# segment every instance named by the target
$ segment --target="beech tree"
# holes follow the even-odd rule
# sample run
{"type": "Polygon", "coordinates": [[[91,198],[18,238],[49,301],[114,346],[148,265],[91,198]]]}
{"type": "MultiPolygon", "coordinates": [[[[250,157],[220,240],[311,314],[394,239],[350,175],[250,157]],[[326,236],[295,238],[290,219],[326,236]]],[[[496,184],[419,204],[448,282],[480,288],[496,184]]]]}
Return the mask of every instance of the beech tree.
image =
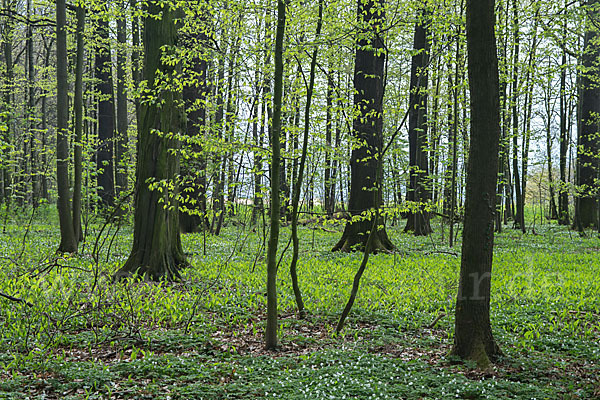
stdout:
{"type": "Polygon", "coordinates": [[[461,267],[455,315],[455,329],[453,354],[463,359],[476,361],[479,368],[486,368],[501,352],[493,337],[490,321],[490,292],[494,237],[494,220],[500,132],[500,111],[498,64],[495,33],[495,0],[467,0],[467,22],[466,26],[471,117],[470,123],[471,137],[467,173],[464,228],[463,233],[461,267]]]}
{"type": "Polygon", "coordinates": [[[69,112],[68,99],[68,75],[66,5],[65,0],[56,0],[56,23],[57,95],[57,136],[56,145],[57,169],[56,169],[58,196],[57,204],[61,235],[61,240],[58,251],[63,252],[77,252],[77,240],[73,227],[73,222],[70,205],[69,170],[68,116],[69,112]]]}
{"type": "Polygon", "coordinates": [[[600,0],[587,0],[584,5],[588,18],[588,25],[585,32],[582,60],[580,109],[580,118],[578,136],[576,181],[578,186],[578,193],[575,203],[575,217],[574,227],[579,230],[598,225],[598,195],[600,162],[600,87],[597,82],[600,75],[598,71],[598,60],[600,56],[600,46],[598,42],[597,28],[592,20],[600,15],[600,0]]]}
{"type": "Polygon", "coordinates": [[[178,139],[183,131],[185,117],[182,108],[182,94],[173,81],[179,69],[179,62],[173,53],[178,37],[178,27],[176,21],[180,10],[172,4],[155,0],[148,2],[145,8],[146,16],[143,23],[144,65],[143,77],[147,85],[140,102],[140,124],[138,128],[138,155],[136,167],[136,185],[135,189],[133,246],[125,265],[114,275],[117,279],[137,274],[151,280],[172,279],[179,277],[179,269],[188,264],[181,248],[176,177],[179,173],[180,143],[178,139]]]}
{"type": "MultiPolygon", "coordinates": [[[[385,48],[383,38],[383,26],[385,19],[383,0],[358,0],[357,18],[360,29],[358,34],[354,73],[354,99],[355,115],[353,119],[352,134],[351,176],[348,209],[352,217],[346,224],[342,237],[334,247],[333,251],[351,251],[364,248],[371,228],[375,209],[381,206],[382,202],[381,190],[376,189],[381,186],[382,174],[378,172],[381,167],[381,155],[383,147],[383,111],[385,48]]],[[[391,251],[394,247],[387,235],[385,227],[382,223],[378,227],[373,239],[372,252],[383,251],[391,251]]]]}

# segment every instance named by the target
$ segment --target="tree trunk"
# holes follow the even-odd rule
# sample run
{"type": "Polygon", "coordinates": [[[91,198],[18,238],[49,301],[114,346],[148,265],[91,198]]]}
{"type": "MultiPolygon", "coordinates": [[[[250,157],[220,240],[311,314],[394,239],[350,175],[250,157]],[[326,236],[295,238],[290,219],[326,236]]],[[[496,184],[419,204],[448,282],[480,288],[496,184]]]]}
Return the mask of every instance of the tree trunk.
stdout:
{"type": "Polygon", "coordinates": [[[272,150],[270,207],[271,211],[270,220],[270,231],[267,252],[267,318],[265,334],[265,347],[269,350],[277,349],[278,343],[277,333],[278,327],[277,286],[277,252],[279,237],[280,219],[280,146],[281,124],[281,115],[283,91],[283,43],[285,35],[286,11],[286,4],[284,0],[278,0],[277,27],[276,31],[274,61],[275,62],[274,77],[273,109],[271,146],[272,150]]]}
{"type": "Polygon", "coordinates": [[[600,88],[597,83],[599,75],[597,61],[600,57],[600,46],[597,42],[598,34],[591,21],[592,18],[597,18],[600,13],[598,9],[599,0],[587,0],[585,6],[590,16],[584,39],[584,51],[582,56],[583,72],[581,76],[581,87],[582,91],[581,104],[581,120],[578,140],[577,159],[577,179],[578,193],[575,205],[575,229],[579,230],[598,225],[598,180],[600,168],[600,125],[598,115],[600,115],[600,88]]]}
{"type": "Polygon", "coordinates": [[[112,65],[109,32],[109,23],[103,14],[107,13],[107,9],[103,8],[98,17],[98,28],[97,33],[100,44],[96,47],[95,64],[95,77],[97,81],[96,88],[99,96],[98,103],[98,146],[96,160],[98,172],[97,180],[98,186],[98,192],[102,206],[113,206],[115,194],[114,185],[113,154],[113,144],[115,128],[115,118],[114,95],[112,73],[112,65]]]}
{"type": "Polygon", "coordinates": [[[430,212],[425,209],[425,204],[430,202],[431,198],[428,160],[427,155],[428,142],[427,137],[427,100],[428,76],[427,69],[429,61],[429,25],[431,20],[430,11],[420,8],[414,36],[414,49],[417,54],[412,57],[409,109],[409,160],[410,182],[406,200],[414,203],[409,212],[404,232],[412,232],[417,236],[427,235],[432,232],[430,224],[430,212]]]}
{"type": "MultiPolygon", "coordinates": [[[[561,64],[564,68],[561,68],[560,77],[560,147],[559,164],[560,176],[559,193],[558,216],[558,223],[561,225],[569,225],[570,221],[569,212],[568,181],[567,166],[567,158],[569,150],[569,142],[567,124],[566,73],[565,67],[567,62],[567,55],[565,50],[563,49],[561,64]]],[[[566,31],[566,26],[564,26],[562,31],[566,31]]]]}
{"type": "MultiPolygon", "coordinates": [[[[181,192],[181,199],[179,220],[181,232],[186,233],[209,229],[209,222],[207,214],[206,185],[206,160],[201,144],[205,135],[206,123],[206,109],[205,102],[208,95],[208,84],[207,79],[208,67],[207,54],[202,54],[194,57],[188,71],[183,71],[191,83],[183,87],[183,97],[187,114],[186,125],[186,133],[192,140],[190,157],[182,158],[182,176],[184,180],[181,192]]],[[[207,44],[208,38],[205,32],[200,31],[188,46],[192,48],[199,46],[203,48],[207,44]]],[[[196,17],[203,21],[207,20],[205,12],[196,17]]]]}
{"type": "Polygon", "coordinates": [[[75,85],[74,98],[75,128],[74,147],[74,176],[73,199],[72,209],[73,211],[73,226],[75,237],[78,241],[83,241],[83,234],[81,226],[81,209],[82,187],[82,178],[83,166],[82,162],[83,130],[83,78],[84,56],[84,32],[86,11],[82,6],[77,7],[76,51],[75,85]]]}
{"type": "Polygon", "coordinates": [[[115,156],[115,185],[116,195],[120,197],[127,192],[128,181],[128,167],[129,161],[127,157],[128,139],[128,113],[127,100],[126,77],[126,65],[127,61],[126,52],[127,38],[125,12],[123,4],[123,15],[117,17],[117,41],[119,46],[117,50],[116,76],[117,80],[116,91],[116,123],[117,127],[116,134],[116,139],[114,144],[115,156]]]}
{"type": "Polygon", "coordinates": [[[57,162],[57,183],[58,199],[57,203],[61,235],[61,240],[58,251],[60,252],[73,253],[77,251],[77,240],[73,227],[73,222],[70,205],[69,176],[69,148],[68,139],[69,135],[68,128],[68,78],[67,67],[68,63],[67,54],[67,41],[66,8],[65,0],[56,0],[56,35],[57,39],[56,54],[57,82],[57,148],[56,152],[57,162]]]}
{"type": "Polygon", "coordinates": [[[498,66],[494,28],[495,24],[495,0],[467,0],[467,25],[468,70],[471,104],[471,141],[468,164],[464,230],[463,234],[461,268],[455,315],[455,332],[452,353],[462,359],[475,361],[480,369],[487,369],[491,361],[501,354],[492,334],[489,311],[492,262],[493,254],[495,198],[498,167],[498,156],[500,132],[500,112],[498,66]]]}
{"type": "MultiPolygon", "coordinates": [[[[358,21],[361,31],[357,44],[354,73],[354,106],[357,114],[353,120],[352,133],[354,144],[350,161],[351,171],[350,191],[348,207],[353,218],[347,222],[343,235],[333,249],[344,251],[364,250],[368,239],[376,209],[381,206],[381,191],[376,189],[381,185],[382,173],[377,181],[381,161],[380,156],[383,149],[383,112],[385,48],[380,32],[384,21],[384,0],[370,0],[366,2],[358,0],[358,21]]],[[[390,251],[395,248],[389,239],[382,223],[377,226],[377,231],[373,236],[371,252],[390,251]]]]}
{"type": "Polygon", "coordinates": [[[516,207],[516,211],[514,217],[514,229],[520,229],[525,233],[525,226],[522,224],[524,217],[522,187],[519,169],[518,150],[519,111],[519,103],[518,105],[519,95],[518,91],[519,83],[519,70],[518,66],[519,60],[520,40],[519,29],[520,29],[518,17],[517,0],[513,0],[512,4],[513,8],[514,40],[513,67],[512,98],[512,139],[513,143],[512,154],[514,189],[516,207]]]}
{"type": "Polygon", "coordinates": [[[138,155],[136,167],[136,178],[134,213],[134,230],[132,250],[126,263],[115,275],[115,280],[137,274],[141,277],[154,280],[179,278],[179,270],[187,264],[180,241],[176,178],[179,173],[180,144],[177,138],[182,132],[185,117],[182,108],[182,96],[178,89],[156,82],[157,76],[164,77],[170,82],[171,78],[179,74],[180,65],[162,62],[164,49],[171,52],[176,46],[178,37],[176,19],[179,10],[166,6],[160,0],[148,1],[147,10],[148,16],[144,21],[144,79],[148,84],[140,105],[140,120],[141,124],[138,128],[138,155]],[[156,132],[175,134],[167,137],[156,132]]]}

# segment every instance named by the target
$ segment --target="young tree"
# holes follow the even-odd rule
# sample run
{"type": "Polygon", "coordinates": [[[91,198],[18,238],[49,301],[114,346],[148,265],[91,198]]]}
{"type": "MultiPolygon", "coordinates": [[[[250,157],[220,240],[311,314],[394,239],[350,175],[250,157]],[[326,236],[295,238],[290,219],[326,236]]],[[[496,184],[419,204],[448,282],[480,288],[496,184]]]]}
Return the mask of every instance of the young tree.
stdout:
{"type": "Polygon", "coordinates": [[[76,9],[77,28],[76,29],[76,56],[75,79],[74,102],[75,125],[74,150],[74,176],[73,199],[72,208],[73,226],[75,237],[78,241],[83,240],[83,233],[81,227],[81,201],[82,187],[83,167],[82,163],[83,141],[83,81],[84,55],[84,32],[86,11],[80,3],[76,9]]]}
{"type": "Polygon", "coordinates": [[[180,269],[187,264],[181,245],[179,226],[176,178],[179,172],[180,143],[177,137],[182,133],[184,124],[184,115],[182,107],[182,94],[173,81],[179,71],[179,62],[172,53],[177,44],[178,32],[177,22],[179,10],[171,4],[158,0],[148,1],[146,8],[147,15],[144,21],[144,78],[146,85],[140,104],[140,125],[138,129],[138,155],[136,167],[136,177],[133,246],[126,264],[115,275],[116,279],[129,276],[135,273],[153,280],[178,278],[180,269]]]}
{"type": "Polygon", "coordinates": [[[277,26],[276,31],[274,59],[274,73],[273,112],[271,135],[271,141],[272,155],[270,175],[271,179],[270,206],[270,232],[267,251],[267,320],[265,334],[265,348],[273,351],[278,345],[277,333],[278,325],[277,292],[276,280],[277,274],[277,250],[279,238],[280,220],[280,138],[282,129],[281,120],[283,89],[283,43],[285,35],[286,13],[286,0],[278,0],[277,26]]]}
{"type": "Polygon", "coordinates": [[[465,211],[460,278],[456,305],[455,330],[453,354],[463,359],[476,361],[479,368],[485,368],[501,353],[496,343],[492,334],[489,311],[492,262],[493,254],[495,200],[498,166],[498,156],[500,132],[500,113],[498,65],[495,34],[495,0],[467,0],[467,26],[468,71],[471,107],[471,140],[468,159],[465,211]]]}
{"type": "MultiPolygon", "coordinates": [[[[358,0],[358,21],[360,28],[358,35],[354,74],[354,101],[355,113],[352,129],[353,148],[350,162],[351,170],[349,201],[348,206],[352,219],[348,221],[342,236],[338,243],[334,246],[333,251],[351,251],[364,248],[371,228],[375,209],[381,206],[382,200],[381,191],[377,189],[381,186],[382,174],[378,174],[381,164],[381,154],[383,146],[383,111],[385,52],[382,29],[385,20],[384,11],[384,0],[358,0]]],[[[372,252],[393,250],[394,246],[388,238],[384,225],[379,225],[373,239],[372,252]]]]}

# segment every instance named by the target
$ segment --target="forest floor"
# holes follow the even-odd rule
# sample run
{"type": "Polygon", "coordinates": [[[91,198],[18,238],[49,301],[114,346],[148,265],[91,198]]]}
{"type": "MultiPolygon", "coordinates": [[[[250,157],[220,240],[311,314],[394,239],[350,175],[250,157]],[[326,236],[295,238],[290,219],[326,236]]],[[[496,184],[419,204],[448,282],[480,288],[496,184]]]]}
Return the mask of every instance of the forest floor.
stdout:
{"type": "MultiPolygon", "coordinates": [[[[553,223],[535,227],[536,234],[525,234],[507,227],[496,239],[492,289],[491,316],[494,334],[504,354],[492,370],[482,372],[448,357],[452,342],[454,305],[460,264],[460,246],[447,247],[448,228],[436,221],[433,236],[416,238],[402,233],[404,220],[393,226],[388,223],[388,232],[398,252],[371,256],[354,308],[340,336],[332,334],[347,297],[362,254],[342,254],[329,251],[341,234],[342,226],[313,224],[302,227],[299,282],[309,314],[306,320],[297,320],[288,269],[291,250],[287,250],[279,266],[280,350],[272,353],[263,349],[265,294],[264,229],[245,229],[243,224],[230,224],[219,237],[199,233],[182,236],[183,245],[192,266],[183,271],[181,282],[172,283],[113,283],[110,276],[126,261],[132,239],[129,227],[106,226],[102,233],[98,221],[91,221],[79,255],[55,256],[60,234],[51,209],[30,224],[28,215],[9,217],[0,236],[0,292],[13,298],[0,297],[0,399],[363,399],[600,399],[600,238],[594,233],[585,238],[553,223]]],[[[282,228],[281,250],[288,244],[289,228],[282,228]]]]}

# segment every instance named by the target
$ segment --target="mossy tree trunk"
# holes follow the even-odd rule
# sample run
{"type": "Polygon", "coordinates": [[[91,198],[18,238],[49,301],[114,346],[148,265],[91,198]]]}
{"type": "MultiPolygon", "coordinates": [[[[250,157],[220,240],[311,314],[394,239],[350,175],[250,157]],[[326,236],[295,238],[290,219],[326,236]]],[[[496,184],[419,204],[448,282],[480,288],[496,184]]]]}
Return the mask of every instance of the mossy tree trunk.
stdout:
{"type": "Polygon", "coordinates": [[[138,156],[136,168],[136,177],[133,246],[129,257],[124,266],[116,274],[115,279],[129,276],[135,273],[147,279],[156,280],[178,278],[180,269],[187,264],[182,249],[180,238],[176,178],[179,173],[180,144],[177,138],[182,132],[184,124],[184,115],[182,107],[182,95],[169,81],[178,73],[179,63],[173,59],[174,54],[163,53],[163,47],[169,53],[177,44],[177,26],[175,21],[177,10],[163,4],[159,1],[151,1],[146,5],[148,14],[144,21],[144,79],[147,83],[147,89],[143,92],[140,104],[140,124],[138,128],[138,156]]]}
{"type": "Polygon", "coordinates": [[[455,329],[453,354],[463,359],[476,361],[479,368],[486,368],[501,353],[492,334],[489,311],[490,303],[490,291],[494,236],[494,220],[500,132],[500,113],[498,64],[494,29],[495,23],[495,0],[467,0],[467,26],[468,70],[471,104],[471,141],[468,160],[464,229],[463,234],[461,268],[455,315],[455,329]]]}
{"type": "MultiPolygon", "coordinates": [[[[358,22],[360,29],[358,35],[354,74],[354,106],[356,111],[352,129],[351,179],[348,208],[352,217],[347,223],[341,238],[332,251],[345,251],[364,250],[370,232],[375,211],[382,203],[381,191],[376,189],[381,183],[381,179],[377,179],[377,173],[381,160],[380,156],[383,149],[383,118],[382,114],[384,89],[385,48],[381,31],[384,19],[384,0],[372,0],[366,1],[358,0],[358,22]]],[[[394,246],[389,239],[383,224],[379,224],[372,240],[371,252],[394,250],[394,246]]]]}

